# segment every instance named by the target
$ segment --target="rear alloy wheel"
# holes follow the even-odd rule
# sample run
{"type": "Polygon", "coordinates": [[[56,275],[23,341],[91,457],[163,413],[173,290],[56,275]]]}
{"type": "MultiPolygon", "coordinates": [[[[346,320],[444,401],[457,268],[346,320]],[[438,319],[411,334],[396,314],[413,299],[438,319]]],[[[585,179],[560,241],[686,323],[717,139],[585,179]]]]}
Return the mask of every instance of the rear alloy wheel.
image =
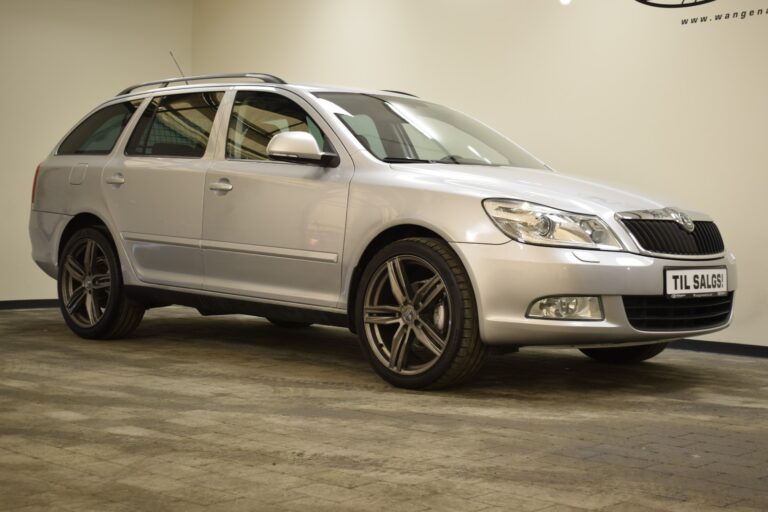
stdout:
{"type": "Polygon", "coordinates": [[[659,354],[669,345],[665,342],[653,344],[624,347],[601,348],[589,349],[580,349],[582,353],[595,360],[602,363],[619,364],[636,364],[652,358],[659,354]]]}
{"type": "Polygon", "coordinates": [[[66,322],[72,331],[83,338],[96,339],[118,338],[127,335],[137,327],[141,320],[145,309],[138,303],[125,296],[118,260],[112,243],[100,230],[93,228],[85,228],[75,233],[66,244],[62,252],[59,264],[58,287],[60,307],[66,322]]]}
{"type": "Polygon", "coordinates": [[[373,367],[384,379],[396,386],[415,389],[424,388],[441,388],[457,384],[474,374],[482,362],[486,347],[480,340],[477,328],[476,307],[468,276],[455,254],[447,244],[439,240],[424,238],[412,238],[393,243],[374,256],[363,275],[357,297],[356,319],[362,347],[373,367]]]}

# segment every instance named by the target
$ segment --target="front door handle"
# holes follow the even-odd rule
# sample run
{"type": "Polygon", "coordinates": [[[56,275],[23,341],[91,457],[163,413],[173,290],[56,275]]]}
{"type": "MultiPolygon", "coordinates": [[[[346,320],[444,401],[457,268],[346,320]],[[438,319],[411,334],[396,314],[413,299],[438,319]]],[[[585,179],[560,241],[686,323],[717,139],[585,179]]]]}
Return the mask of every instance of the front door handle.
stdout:
{"type": "Polygon", "coordinates": [[[117,186],[123,185],[125,183],[125,179],[124,176],[120,173],[116,173],[106,179],[106,183],[109,184],[117,186]]]}
{"type": "Polygon", "coordinates": [[[209,184],[209,189],[216,192],[220,192],[225,193],[231,191],[233,188],[233,186],[228,180],[224,179],[223,180],[209,184]]]}

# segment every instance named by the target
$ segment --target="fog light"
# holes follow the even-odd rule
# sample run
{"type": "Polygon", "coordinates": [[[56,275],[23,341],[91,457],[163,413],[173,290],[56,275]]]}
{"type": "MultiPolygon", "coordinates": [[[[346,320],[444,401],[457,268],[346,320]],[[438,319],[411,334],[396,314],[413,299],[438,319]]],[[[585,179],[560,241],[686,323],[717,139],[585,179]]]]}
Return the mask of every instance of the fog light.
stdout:
{"type": "Polygon", "coordinates": [[[531,318],[536,318],[558,320],[590,320],[595,321],[604,319],[600,297],[574,296],[563,296],[559,297],[549,297],[537,300],[530,305],[527,316],[531,318]]]}

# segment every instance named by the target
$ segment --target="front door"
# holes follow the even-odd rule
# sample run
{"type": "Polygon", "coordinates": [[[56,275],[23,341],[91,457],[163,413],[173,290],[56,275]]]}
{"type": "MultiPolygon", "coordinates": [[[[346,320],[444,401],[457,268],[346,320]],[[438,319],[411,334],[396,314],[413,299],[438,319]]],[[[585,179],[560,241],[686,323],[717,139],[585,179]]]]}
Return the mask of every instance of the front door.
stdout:
{"type": "Polygon", "coordinates": [[[271,161],[266,155],[266,146],[275,134],[285,131],[303,131],[311,133],[325,150],[343,151],[341,144],[325,123],[302,98],[286,93],[256,91],[237,91],[227,129],[225,146],[207,173],[205,190],[202,246],[205,270],[204,289],[286,302],[334,307],[339,299],[342,254],[349,183],[354,170],[349,157],[341,153],[341,164],[335,168],[271,161]]]}

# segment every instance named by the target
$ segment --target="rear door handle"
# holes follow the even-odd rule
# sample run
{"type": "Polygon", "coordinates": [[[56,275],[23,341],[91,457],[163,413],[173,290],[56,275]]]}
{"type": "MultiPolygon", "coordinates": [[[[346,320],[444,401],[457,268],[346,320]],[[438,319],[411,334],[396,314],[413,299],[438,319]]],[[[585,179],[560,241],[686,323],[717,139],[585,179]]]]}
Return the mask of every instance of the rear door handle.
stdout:
{"type": "Polygon", "coordinates": [[[233,186],[228,180],[224,179],[220,181],[209,184],[209,189],[216,192],[221,192],[225,193],[231,191],[233,188],[233,186]]]}
{"type": "Polygon", "coordinates": [[[124,184],[125,183],[125,179],[123,175],[120,173],[118,173],[111,176],[106,179],[106,183],[109,184],[119,186],[124,184]]]}

